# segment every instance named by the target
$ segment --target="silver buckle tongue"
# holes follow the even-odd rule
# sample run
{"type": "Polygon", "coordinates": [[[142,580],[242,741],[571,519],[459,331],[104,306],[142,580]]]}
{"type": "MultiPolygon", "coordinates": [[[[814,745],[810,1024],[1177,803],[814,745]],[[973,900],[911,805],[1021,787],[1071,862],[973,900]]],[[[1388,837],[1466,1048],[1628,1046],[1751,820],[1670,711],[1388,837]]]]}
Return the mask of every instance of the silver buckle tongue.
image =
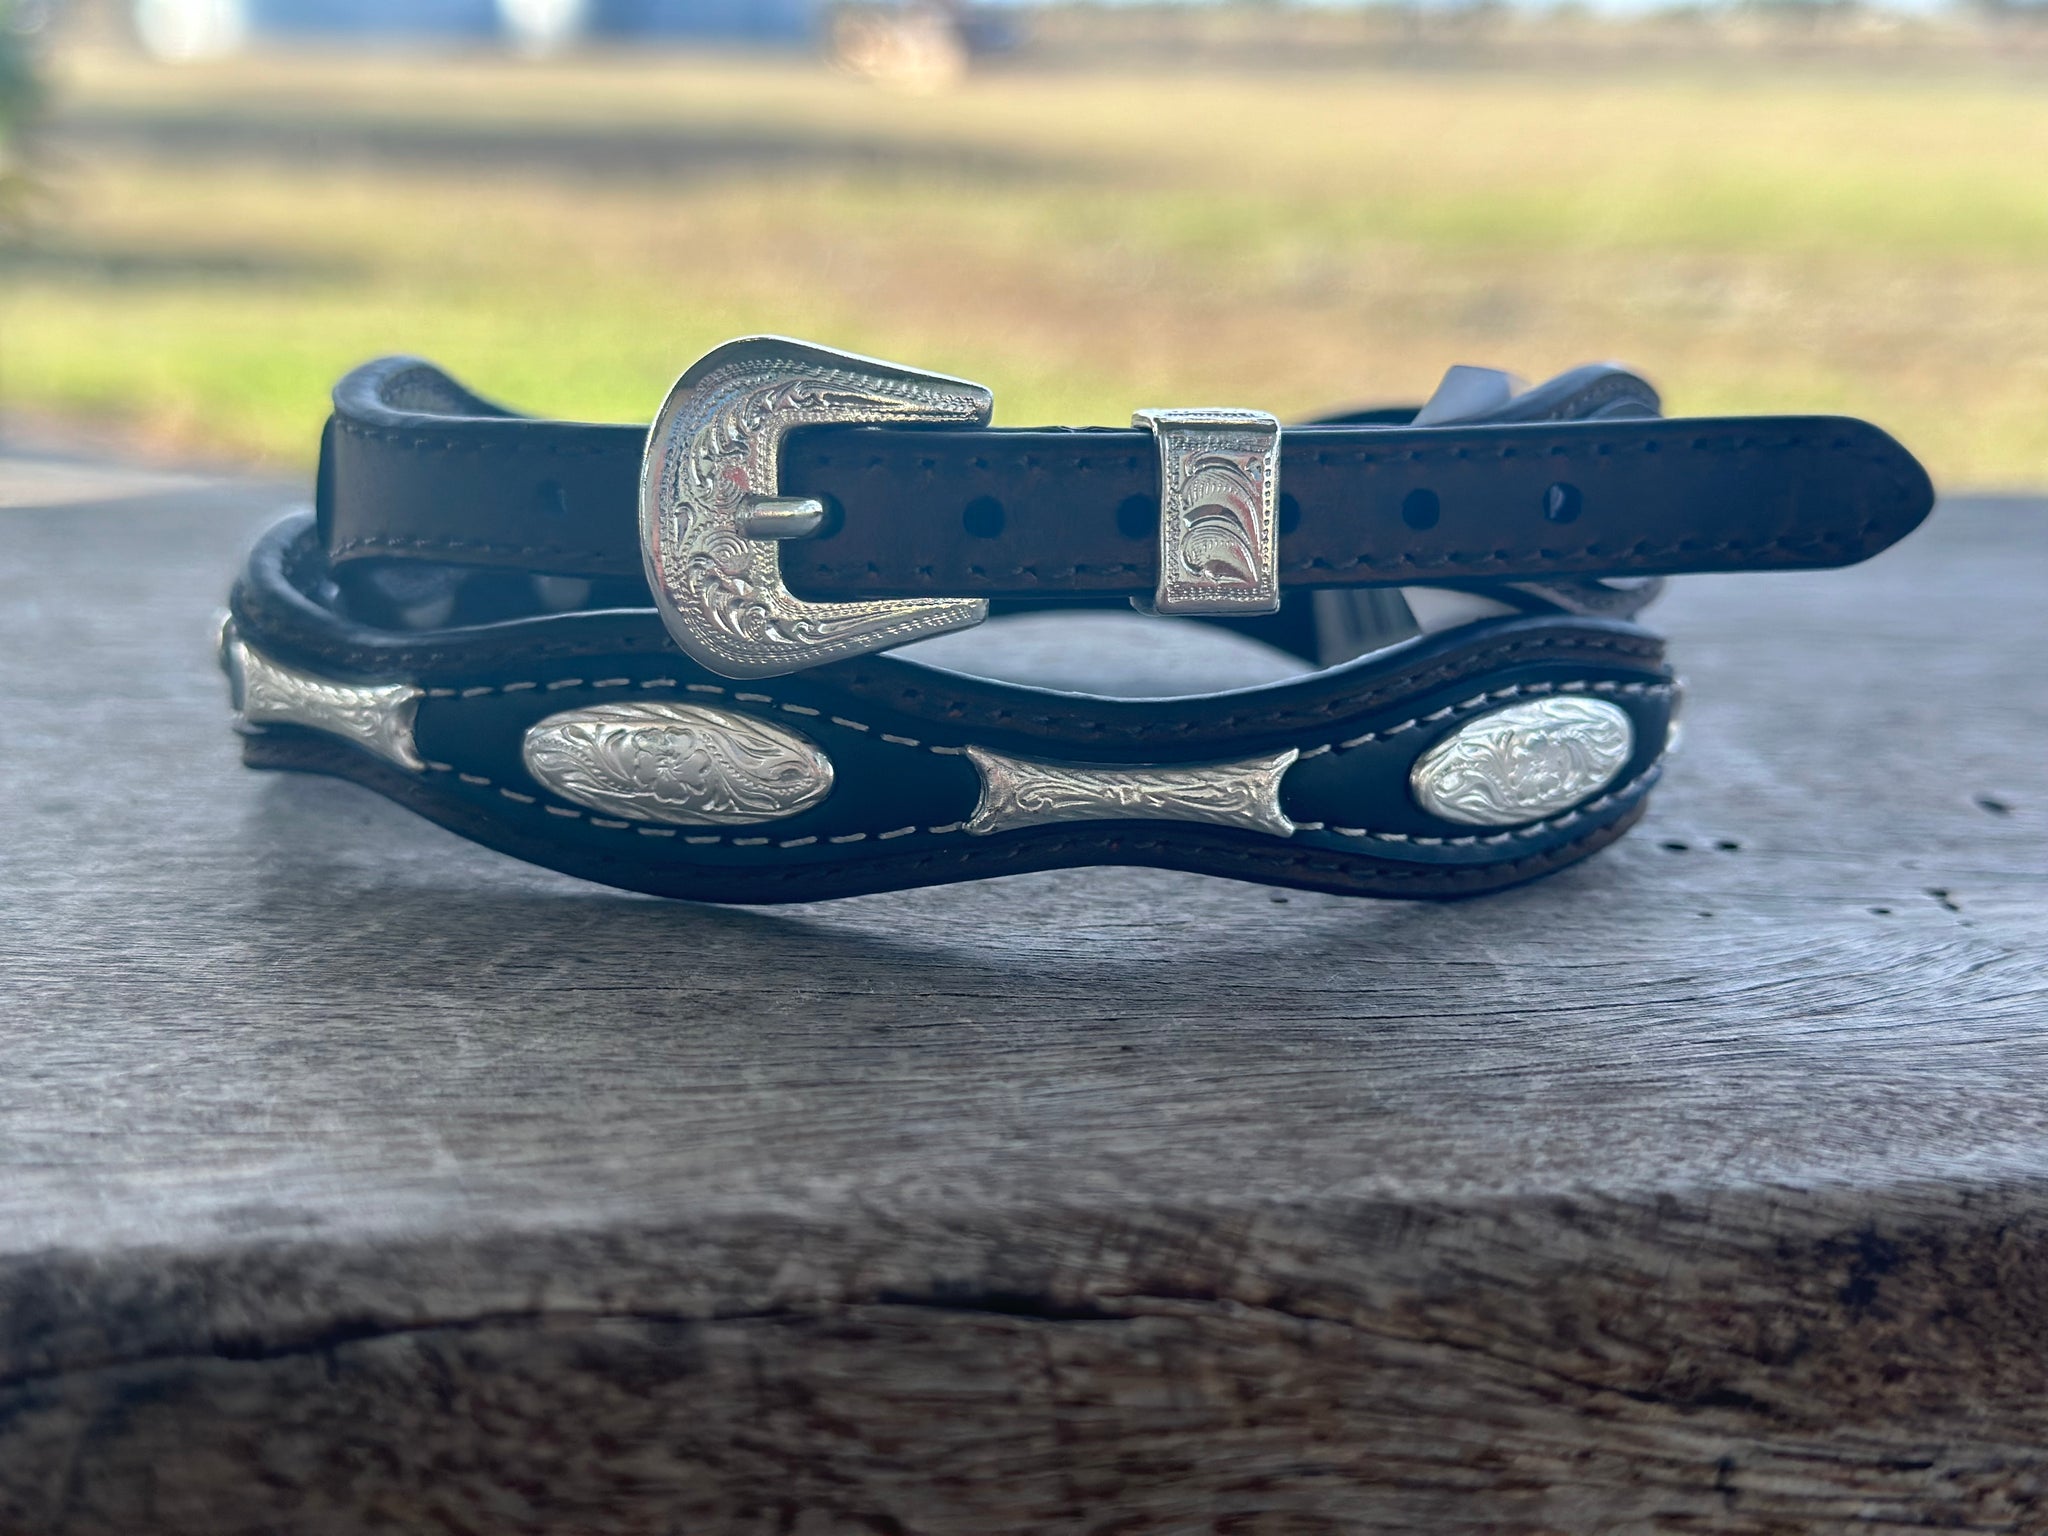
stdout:
{"type": "Polygon", "coordinates": [[[1161,501],[1158,534],[1158,582],[1151,611],[1164,615],[1253,615],[1277,612],[1281,604],[1277,568],[1276,505],[1278,500],[1280,425],[1276,417],[1258,410],[1218,409],[1146,409],[1134,413],[1133,425],[1153,431],[1160,458],[1161,501]]]}
{"type": "Polygon", "coordinates": [[[782,436],[793,427],[818,424],[920,422],[985,425],[993,409],[990,391],[972,383],[778,337],[752,337],[725,343],[702,358],[678,380],[651,426],[640,477],[640,533],[646,576],[665,625],[681,649],[707,670],[734,679],[776,676],[980,623],[988,616],[986,599],[916,598],[827,603],[798,599],[782,585],[778,541],[815,534],[825,515],[820,502],[778,494],[778,459],[782,436]]]}

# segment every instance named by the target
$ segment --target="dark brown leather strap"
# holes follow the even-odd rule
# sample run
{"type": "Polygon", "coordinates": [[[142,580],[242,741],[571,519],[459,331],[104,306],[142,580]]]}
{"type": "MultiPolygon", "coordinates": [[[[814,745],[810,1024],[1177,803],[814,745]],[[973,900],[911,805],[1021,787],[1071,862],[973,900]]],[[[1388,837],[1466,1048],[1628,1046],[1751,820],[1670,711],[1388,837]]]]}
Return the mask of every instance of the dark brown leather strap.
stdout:
{"type": "Polygon", "coordinates": [[[1084,864],[1138,863],[1350,894],[1449,898],[1510,886],[1582,858],[1627,830],[1657,781],[1679,691],[1655,636],[1625,623],[1552,614],[1484,619],[1326,669],[1222,693],[1130,698],[1060,692],[874,653],[770,679],[737,682],[697,668],[651,609],[612,607],[396,631],[363,622],[340,597],[308,519],[296,514],[260,538],[232,594],[223,651],[251,765],[349,777],[472,839],[547,867],[630,889],[714,901],[802,901],[1084,864]],[[1546,703],[1568,706],[1561,746],[1580,765],[1527,776],[1527,794],[1552,796],[1557,771],[1583,776],[1579,801],[1531,807],[1519,823],[1448,818],[1413,791],[1419,764],[1453,734],[1546,703]],[[739,731],[796,740],[830,764],[829,794],[785,805],[721,743],[739,731]],[[977,826],[993,758],[1052,774],[1054,819],[977,826]],[[729,793],[735,778],[751,785],[760,820],[665,818],[636,794],[657,784],[670,796],[729,793]],[[544,770],[531,750],[537,731],[622,730],[600,751],[589,734],[556,737],[571,760],[544,770]],[[1130,790],[1113,818],[1104,814],[1119,782],[1130,790]]]}
{"type": "MultiPolygon", "coordinates": [[[[1350,425],[1288,428],[1282,443],[1281,575],[1285,585],[1337,587],[1527,579],[1560,574],[1622,576],[1842,566],[1869,557],[1911,531],[1932,507],[1932,485],[1911,455],[1877,427],[1844,417],[1774,417],[1398,427],[1350,425]]],[[[793,432],[783,451],[782,493],[825,498],[833,513],[822,536],[783,545],[784,581],[800,595],[827,600],[902,594],[1029,598],[1150,593],[1155,584],[1156,458],[1143,431],[837,427],[793,432]]],[[[362,368],[340,385],[323,452],[319,526],[331,561],[430,560],[565,576],[638,578],[637,484],[644,433],[638,428],[539,421],[507,415],[422,362],[396,358],[362,368]]]]}

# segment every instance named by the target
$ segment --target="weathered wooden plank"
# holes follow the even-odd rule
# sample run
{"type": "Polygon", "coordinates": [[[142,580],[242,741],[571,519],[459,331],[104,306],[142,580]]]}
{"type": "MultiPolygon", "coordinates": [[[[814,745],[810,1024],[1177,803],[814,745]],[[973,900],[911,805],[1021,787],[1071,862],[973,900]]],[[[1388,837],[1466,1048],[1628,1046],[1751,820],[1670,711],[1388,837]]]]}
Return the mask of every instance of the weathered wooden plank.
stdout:
{"type": "Polygon", "coordinates": [[[2048,1105],[2048,780],[2037,595],[2048,572],[2038,505],[1957,503],[1900,550],[1850,574],[1687,582],[1663,611],[1693,689],[1687,749],[1642,828],[1609,854],[1535,888],[1448,908],[1363,903],[1149,871],[1077,871],[771,912],[677,906],[605,893],[471,848],[346,785],[242,773],[208,657],[207,615],[269,492],[226,487],[0,517],[0,1009],[0,1530],[307,1531],[1767,1531],[1919,1524],[2024,1532],[2048,1523],[2048,1105]]]}

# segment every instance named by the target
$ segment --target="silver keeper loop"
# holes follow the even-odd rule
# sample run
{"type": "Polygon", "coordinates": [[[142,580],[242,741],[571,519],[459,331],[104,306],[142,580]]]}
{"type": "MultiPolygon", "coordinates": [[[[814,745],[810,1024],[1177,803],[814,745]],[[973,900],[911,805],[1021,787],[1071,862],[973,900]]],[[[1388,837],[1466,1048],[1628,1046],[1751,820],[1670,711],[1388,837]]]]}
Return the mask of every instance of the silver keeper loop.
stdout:
{"type": "Polygon", "coordinates": [[[1275,415],[1253,410],[1213,408],[1205,409],[1148,409],[1135,412],[1132,425],[1152,430],[1159,452],[1161,500],[1158,534],[1158,582],[1151,610],[1162,615],[1250,616],[1277,612],[1280,606],[1277,561],[1280,425],[1275,415]]]}

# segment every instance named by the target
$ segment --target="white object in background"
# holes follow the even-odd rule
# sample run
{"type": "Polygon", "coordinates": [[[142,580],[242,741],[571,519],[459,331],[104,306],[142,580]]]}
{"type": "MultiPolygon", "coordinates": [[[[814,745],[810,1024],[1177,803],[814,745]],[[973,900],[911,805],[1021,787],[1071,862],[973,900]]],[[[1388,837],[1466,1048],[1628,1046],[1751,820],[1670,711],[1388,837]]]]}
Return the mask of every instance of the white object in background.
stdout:
{"type": "Polygon", "coordinates": [[[531,57],[551,56],[574,44],[584,34],[589,18],[590,0],[497,0],[497,10],[504,33],[516,51],[531,57]]]}
{"type": "Polygon", "coordinates": [[[1484,415],[1500,409],[1528,388],[1527,382],[1507,371],[1466,365],[1456,365],[1448,369],[1436,390],[1411,423],[1415,426],[1434,426],[1484,415]]]}
{"type": "Polygon", "coordinates": [[[248,41],[249,21],[246,0],[135,0],[133,18],[136,36],[144,50],[157,59],[169,62],[192,62],[229,56],[241,51],[248,41]]]}

